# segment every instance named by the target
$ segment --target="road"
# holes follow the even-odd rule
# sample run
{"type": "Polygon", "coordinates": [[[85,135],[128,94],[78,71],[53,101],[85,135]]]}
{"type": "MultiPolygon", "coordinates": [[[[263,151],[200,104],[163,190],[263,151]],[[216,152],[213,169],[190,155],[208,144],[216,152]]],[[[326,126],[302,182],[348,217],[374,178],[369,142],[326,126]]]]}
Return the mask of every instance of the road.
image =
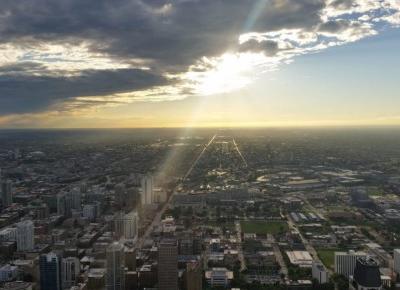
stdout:
{"type": "MultiPolygon", "coordinates": [[[[289,213],[287,216],[287,218],[289,227],[299,233],[299,235],[305,248],[311,255],[315,261],[322,263],[321,260],[320,260],[317,252],[313,246],[303,235],[297,228],[295,223],[292,219],[289,213]]],[[[330,275],[332,274],[332,270],[325,266],[326,269],[330,275]]]]}
{"type": "Polygon", "coordinates": [[[280,272],[285,275],[285,280],[288,281],[288,269],[284,260],[283,256],[281,252],[278,244],[274,236],[269,234],[268,236],[268,240],[271,241],[272,246],[273,248],[274,254],[278,263],[280,266],[280,272]]]}
{"type": "Polygon", "coordinates": [[[232,136],[233,143],[235,147],[235,148],[244,164],[245,164],[245,167],[248,167],[247,161],[245,159],[243,155],[238,147],[238,146],[234,138],[232,136]]]}
{"type": "MultiPolygon", "coordinates": [[[[164,214],[168,208],[172,200],[175,193],[175,189],[172,194],[170,196],[167,201],[154,217],[151,223],[147,228],[145,232],[138,240],[136,244],[136,248],[140,249],[143,245],[146,239],[149,237],[153,230],[155,226],[160,224],[161,223],[161,219],[164,214]]],[[[205,146],[198,156],[192,164],[185,175],[181,183],[174,188],[178,188],[184,180],[188,177],[195,166],[209,146],[210,146],[216,137],[216,133],[205,146]]]]}
{"type": "Polygon", "coordinates": [[[242,234],[240,221],[235,221],[235,227],[237,234],[237,238],[240,246],[238,250],[239,258],[241,265],[241,266],[240,270],[243,271],[246,269],[245,261],[243,253],[242,243],[241,232],[242,234]]]}
{"type": "Polygon", "coordinates": [[[184,176],[182,182],[185,181],[199,161],[207,149],[212,143],[217,136],[217,134],[215,134],[205,146],[202,151],[201,151],[199,155],[192,164],[188,171],[187,172],[184,176]]]}

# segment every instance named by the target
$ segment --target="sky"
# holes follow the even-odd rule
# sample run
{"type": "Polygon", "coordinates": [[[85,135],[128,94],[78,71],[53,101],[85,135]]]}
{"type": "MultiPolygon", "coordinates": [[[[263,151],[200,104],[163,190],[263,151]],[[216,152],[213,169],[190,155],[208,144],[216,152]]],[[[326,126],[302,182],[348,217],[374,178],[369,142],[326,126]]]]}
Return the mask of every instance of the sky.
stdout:
{"type": "Polygon", "coordinates": [[[400,125],[399,69],[400,65],[400,0],[112,0],[1,0],[0,5],[0,128],[100,128],[143,127],[223,127],[400,125]]]}

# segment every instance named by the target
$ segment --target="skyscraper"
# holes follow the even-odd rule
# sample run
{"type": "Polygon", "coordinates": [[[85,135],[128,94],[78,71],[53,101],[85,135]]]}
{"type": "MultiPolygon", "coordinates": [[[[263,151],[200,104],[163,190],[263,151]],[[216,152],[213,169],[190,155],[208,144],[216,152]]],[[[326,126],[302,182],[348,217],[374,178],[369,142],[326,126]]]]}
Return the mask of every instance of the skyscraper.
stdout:
{"type": "Polygon", "coordinates": [[[57,214],[66,217],[71,217],[72,203],[72,195],[70,194],[62,193],[57,195],[57,214]]]}
{"type": "Polygon", "coordinates": [[[350,279],[350,289],[359,290],[366,290],[364,289],[373,290],[378,290],[382,289],[382,284],[381,275],[377,261],[370,257],[360,257],[356,259],[356,264],[354,274],[350,279]]]}
{"type": "Polygon", "coordinates": [[[114,241],[107,249],[106,254],[107,266],[106,289],[109,290],[125,290],[124,263],[124,246],[120,243],[114,241]]]}
{"type": "Polygon", "coordinates": [[[10,206],[12,203],[13,202],[12,197],[12,184],[10,180],[3,180],[5,181],[1,181],[1,196],[2,204],[4,208],[10,206]]]}
{"type": "Polygon", "coordinates": [[[126,248],[125,251],[125,265],[129,272],[130,271],[136,271],[136,250],[133,248],[126,248]]]}
{"type": "Polygon", "coordinates": [[[142,177],[141,184],[141,199],[142,205],[147,205],[153,203],[153,189],[154,185],[153,184],[153,176],[151,175],[146,175],[142,177]]]}
{"type": "Polygon", "coordinates": [[[125,213],[121,211],[115,214],[114,219],[114,229],[115,237],[118,238],[130,239],[134,239],[137,237],[138,233],[138,215],[135,210],[127,214],[123,214],[125,213]]]}
{"type": "Polygon", "coordinates": [[[62,259],[61,270],[62,285],[63,289],[68,289],[75,285],[76,285],[80,270],[80,263],[78,258],[74,257],[69,257],[62,259]]]}
{"type": "Polygon", "coordinates": [[[124,237],[127,239],[133,239],[137,238],[138,234],[138,216],[137,212],[133,211],[131,211],[131,212],[125,215],[124,222],[124,237]]]}
{"type": "Polygon", "coordinates": [[[172,239],[164,239],[159,243],[158,254],[158,277],[159,289],[168,290],[178,290],[178,267],[177,269],[178,263],[177,259],[178,253],[178,249],[176,240],[172,239]]]}
{"type": "Polygon", "coordinates": [[[72,203],[71,205],[73,209],[77,210],[81,210],[82,196],[81,191],[77,189],[73,189],[69,194],[71,197],[72,203]]]}
{"type": "Polygon", "coordinates": [[[34,248],[34,225],[32,221],[30,220],[26,220],[20,222],[16,224],[17,230],[17,250],[20,251],[26,251],[33,250],[34,248]]]}
{"type": "Polygon", "coordinates": [[[400,274],[400,249],[394,249],[394,269],[395,273],[400,274]]]}
{"type": "Polygon", "coordinates": [[[40,270],[40,280],[41,290],[62,290],[61,279],[61,268],[60,257],[53,253],[47,253],[49,254],[44,254],[40,256],[39,262],[40,270]]]}
{"type": "Polygon", "coordinates": [[[186,287],[187,290],[203,290],[202,285],[203,275],[202,266],[200,261],[195,261],[197,262],[190,262],[187,264],[186,271],[186,277],[185,281],[186,287]]]}

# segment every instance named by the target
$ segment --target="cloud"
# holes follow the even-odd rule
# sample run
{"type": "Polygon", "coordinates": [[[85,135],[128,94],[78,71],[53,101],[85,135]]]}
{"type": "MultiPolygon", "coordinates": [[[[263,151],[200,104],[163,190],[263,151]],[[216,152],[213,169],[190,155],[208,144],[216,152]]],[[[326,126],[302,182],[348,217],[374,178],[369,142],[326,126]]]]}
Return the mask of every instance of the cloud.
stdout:
{"type": "MultiPolygon", "coordinates": [[[[51,107],[61,110],[72,107],[76,107],[76,102],[79,101],[81,105],[97,105],[102,102],[102,99],[83,99],[79,100],[79,96],[106,96],[133,91],[138,91],[168,84],[168,80],[145,70],[132,69],[106,70],[88,70],[83,71],[77,76],[36,76],[32,74],[26,75],[21,73],[21,67],[17,65],[3,68],[0,72],[0,114],[10,114],[34,112],[39,112],[44,109],[51,107]],[[63,106],[59,106],[60,102],[63,106]]],[[[103,103],[123,102],[121,100],[115,99],[104,99],[103,103]]],[[[35,70],[36,66],[31,64],[27,67],[25,63],[23,69],[35,70]]]]}
{"type": "Polygon", "coordinates": [[[293,61],[297,55],[319,52],[332,46],[341,45],[377,34],[386,25],[399,25],[400,4],[398,0],[179,0],[172,1],[162,0],[57,0],[3,0],[0,5],[0,114],[25,113],[52,110],[72,110],[137,101],[158,101],[184,98],[194,94],[212,94],[234,90],[248,85],[261,74],[293,61]]]}

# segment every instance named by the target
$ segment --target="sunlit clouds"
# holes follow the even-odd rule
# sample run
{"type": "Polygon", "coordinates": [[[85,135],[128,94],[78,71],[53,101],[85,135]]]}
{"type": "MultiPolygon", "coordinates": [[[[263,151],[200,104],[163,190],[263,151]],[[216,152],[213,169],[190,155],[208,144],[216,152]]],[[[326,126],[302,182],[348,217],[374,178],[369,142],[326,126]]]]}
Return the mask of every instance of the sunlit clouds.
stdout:
{"type": "Polygon", "coordinates": [[[29,0],[17,1],[6,0],[0,4],[0,104],[1,127],[14,122],[16,117],[64,115],[90,115],[103,108],[120,107],[138,102],[177,102],[188,98],[232,93],[246,88],[265,75],[292,63],[300,56],[324,52],[331,47],[342,46],[375,36],[400,25],[400,0],[232,0],[228,1],[200,0],[157,1],[129,0],[119,0],[112,4],[103,0],[82,2],[78,0],[60,1],[51,5],[48,0],[39,0],[34,4],[29,0]]]}

